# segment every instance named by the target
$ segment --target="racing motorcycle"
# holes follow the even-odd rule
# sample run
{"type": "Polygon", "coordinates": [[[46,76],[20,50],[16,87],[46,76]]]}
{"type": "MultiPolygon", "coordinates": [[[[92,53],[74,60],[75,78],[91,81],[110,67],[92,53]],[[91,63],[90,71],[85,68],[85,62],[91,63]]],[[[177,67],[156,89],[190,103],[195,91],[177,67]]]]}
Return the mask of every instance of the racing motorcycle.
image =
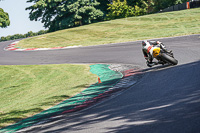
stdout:
{"type": "Polygon", "coordinates": [[[152,56],[158,60],[158,62],[153,62],[156,64],[154,65],[160,64],[165,65],[163,64],[176,65],[178,64],[178,60],[175,59],[173,54],[172,51],[168,52],[167,51],[162,49],[159,47],[152,47],[150,51],[149,51],[152,56]]]}

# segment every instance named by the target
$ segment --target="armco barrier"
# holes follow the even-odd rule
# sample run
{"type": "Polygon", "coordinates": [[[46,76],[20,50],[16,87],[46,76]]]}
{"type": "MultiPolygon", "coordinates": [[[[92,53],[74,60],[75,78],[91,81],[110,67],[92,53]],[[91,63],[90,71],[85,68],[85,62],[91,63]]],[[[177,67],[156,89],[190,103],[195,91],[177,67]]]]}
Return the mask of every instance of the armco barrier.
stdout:
{"type": "Polygon", "coordinates": [[[200,0],[195,0],[197,1],[192,0],[194,1],[187,2],[180,4],[175,5],[164,9],[160,11],[159,12],[159,13],[164,12],[176,11],[181,10],[187,9],[200,7],[200,0]]]}

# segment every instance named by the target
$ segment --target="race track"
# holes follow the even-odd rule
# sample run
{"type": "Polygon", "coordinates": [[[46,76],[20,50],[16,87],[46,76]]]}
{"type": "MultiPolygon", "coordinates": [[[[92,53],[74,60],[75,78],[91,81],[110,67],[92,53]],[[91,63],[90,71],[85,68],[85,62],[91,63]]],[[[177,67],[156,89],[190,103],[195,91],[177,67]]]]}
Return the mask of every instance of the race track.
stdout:
{"type": "Polygon", "coordinates": [[[100,46],[78,48],[62,50],[42,51],[17,52],[11,51],[6,52],[6,51],[1,50],[11,42],[0,43],[0,65],[17,65],[40,64],[50,64],[73,63],[105,63],[132,64],[138,66],[145,71],[144,76],[140,79],[138,83],[129,88],[120,95],[111,98],[89,109],[85,110],[69,115],[67,114],[48,122],[23,129],[18,132],[42,132],[47,133],[51,132],[55,133],[68,132],[86,133],[109,132],[119,133],[123,132],[140,133],[144,133],[148,132],[153,133],[200,133],[200,51],[200,35],[191,35],[193,36],[188,36],[160,39],[156,39],[163,42],[168,48],[173,50],[175,57],[179,62],[178,66],[164,67],[156,67],[149,69],[147,69],[141,49],[141,41],[119,44],[104,45],[100,46]]]}

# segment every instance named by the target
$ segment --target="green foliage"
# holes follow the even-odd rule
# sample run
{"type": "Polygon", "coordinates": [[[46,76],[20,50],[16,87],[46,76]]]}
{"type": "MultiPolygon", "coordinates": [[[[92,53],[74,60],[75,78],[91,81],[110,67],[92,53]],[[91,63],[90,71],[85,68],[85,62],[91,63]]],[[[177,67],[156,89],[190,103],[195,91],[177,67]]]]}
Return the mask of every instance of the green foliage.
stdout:
{"type": "Polygon", "coordinates": [[[142,7],[144,4],[144,2],[148,3],[149,2],[152,0],[127,0],[127,4],[130,6],[134,7],[136,5],[140,7],[142,7]]]}
{"type": "Polygon", "coordinates": [[[0,40],[0,42],[4,41],[13,40],[24,38],[31,37],[39,35],[45,34],[49,31],[45,30],[47,31],[43,30],[39,30],[41,31],[35,33],[31,31],[27,32],[29,33],[24,34],[20,34],[10,35],[5,37],[1,37],[0,40]]]}
{"type": "Polygon", "coordinates": [[[169,7],[173,5],[180,4],[185,2],[189,0],[127,0],[127,4],[130,6],[134,7],[136,5],[141,8],[147,8],[147,13],[157,12],[161,10],[162,9],[169,7]]]}
{"type": "Polygon", "coordinates": [[[183,3],[189,0],[152,0],[154,4],[154,12],[160,11],[161,9],[165,9],[166,8],[174,5],[183,3]]]}
{"type": "Polygon", "coordinates": [[[176,3],[176,4],[180,4],[188,1],[189,0],[177,0],[176,3]]]}
{"type": "Polygon", "coordinates": [[[144,7],[143,9],[136,5],[133,7],[128,5],[126,0],[125,0],[122,2],[119,0],[115,1],[117,0],[114,0],[112,4],[108,4],[109,8],[108,9],[109,11],[107,15],[106,14],[107,18],[105,19],[110,20],[120,18],[124,18],[133,16],[137,16],[141,15],[146,14],[146,10],[144,7]]]}
{"type": "Polygon", "coordinates": [[[49,29],[50,31],[54,31],[67,28],[76,26],[76,24],[80,25],[85,24],[87,24],[103,20],[103,12],[96,8],[100,3],[95,0],[30,0],[26,2],[32,2],[35,4],[25,9],[27,10],[31,10],[29,18],[36,21],[40,19],[43,24],[44,22],[44,27],[49,29]]]}
{"type": "Polygon", "coordinates": [[[96,0],[100,3],[96,8],[101,10],[104,14],[104,15],[108,13],[108,9],[107,11],[108,7],[108,4],[110,4],[110,0],[96,0]]]}
{"type": "Polygon", "coordinates": [[[146,9],[143,9],[136,5],[135,8],[135,16],[140,16],[146,14],[146,9]]]}
{"type": "Polygon", "coordinates": [[[48,32],[44,30],[40,30],[37,34],[38,35],[46,34],[48,32]]]}
{"type": "Polygon", "coordinates": [[[0,26],[1,28],[5,28],[10,25],[10,22],[8,13],[4,12],[4,11],[1,7],[0,9],[0,26]]]}
{"type": "Polygon", "coordinates": [[[26,37],[31,37],[37,35],[31,31],[29,31],[26,35],[26,37]]]}
{"type": "Polygon", "coordinates": [[[108,10],[109,11],[107,15],[106,15],[108,20],[116,19],[119,18],[123,18],[132,16],[136,15],[134,13],[134,8],[133,8],[130,6],[128,6],[126,1],[122,2],[119,0],[115,1],[117,0],[114,0],[112,4],[108,4],[109,7],[108,10]]]}

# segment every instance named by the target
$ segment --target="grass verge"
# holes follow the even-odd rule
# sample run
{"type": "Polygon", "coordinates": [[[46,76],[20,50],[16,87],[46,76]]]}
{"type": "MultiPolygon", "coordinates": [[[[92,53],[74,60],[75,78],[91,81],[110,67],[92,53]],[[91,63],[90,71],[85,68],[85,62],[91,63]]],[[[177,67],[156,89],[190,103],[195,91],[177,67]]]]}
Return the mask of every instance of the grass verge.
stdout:
{"type": "Polygon", "coordinates": [[[19,66],[0,66],[0,92],[1,96],[0,105],[0,128],[4,127],[8,125],[16,122],[24,118],[31,116],[48,108],[64,100],[73,96],[87,87],[97,82],[97,76],[89,72],[90,68],[89,65],[68,65],[64,64],[62,65],[41,65],[19,66]]]}
{"type": "Polygon", "coordinates": [[[140,40],[165,37],[170,37],[183,35],[198,34],[200,33],[200,8],[195,9],[186,10],[171,12],[154,14],[136,17],[132,17],[128,18],[102,22],[83,26],[64,30],[59,31],[27,39],[21,41],[16,47],[25,48],[40,48],[61,47],[72,46],[79,45],[86,46],[103,44],[125,42],[140,40]]]}

